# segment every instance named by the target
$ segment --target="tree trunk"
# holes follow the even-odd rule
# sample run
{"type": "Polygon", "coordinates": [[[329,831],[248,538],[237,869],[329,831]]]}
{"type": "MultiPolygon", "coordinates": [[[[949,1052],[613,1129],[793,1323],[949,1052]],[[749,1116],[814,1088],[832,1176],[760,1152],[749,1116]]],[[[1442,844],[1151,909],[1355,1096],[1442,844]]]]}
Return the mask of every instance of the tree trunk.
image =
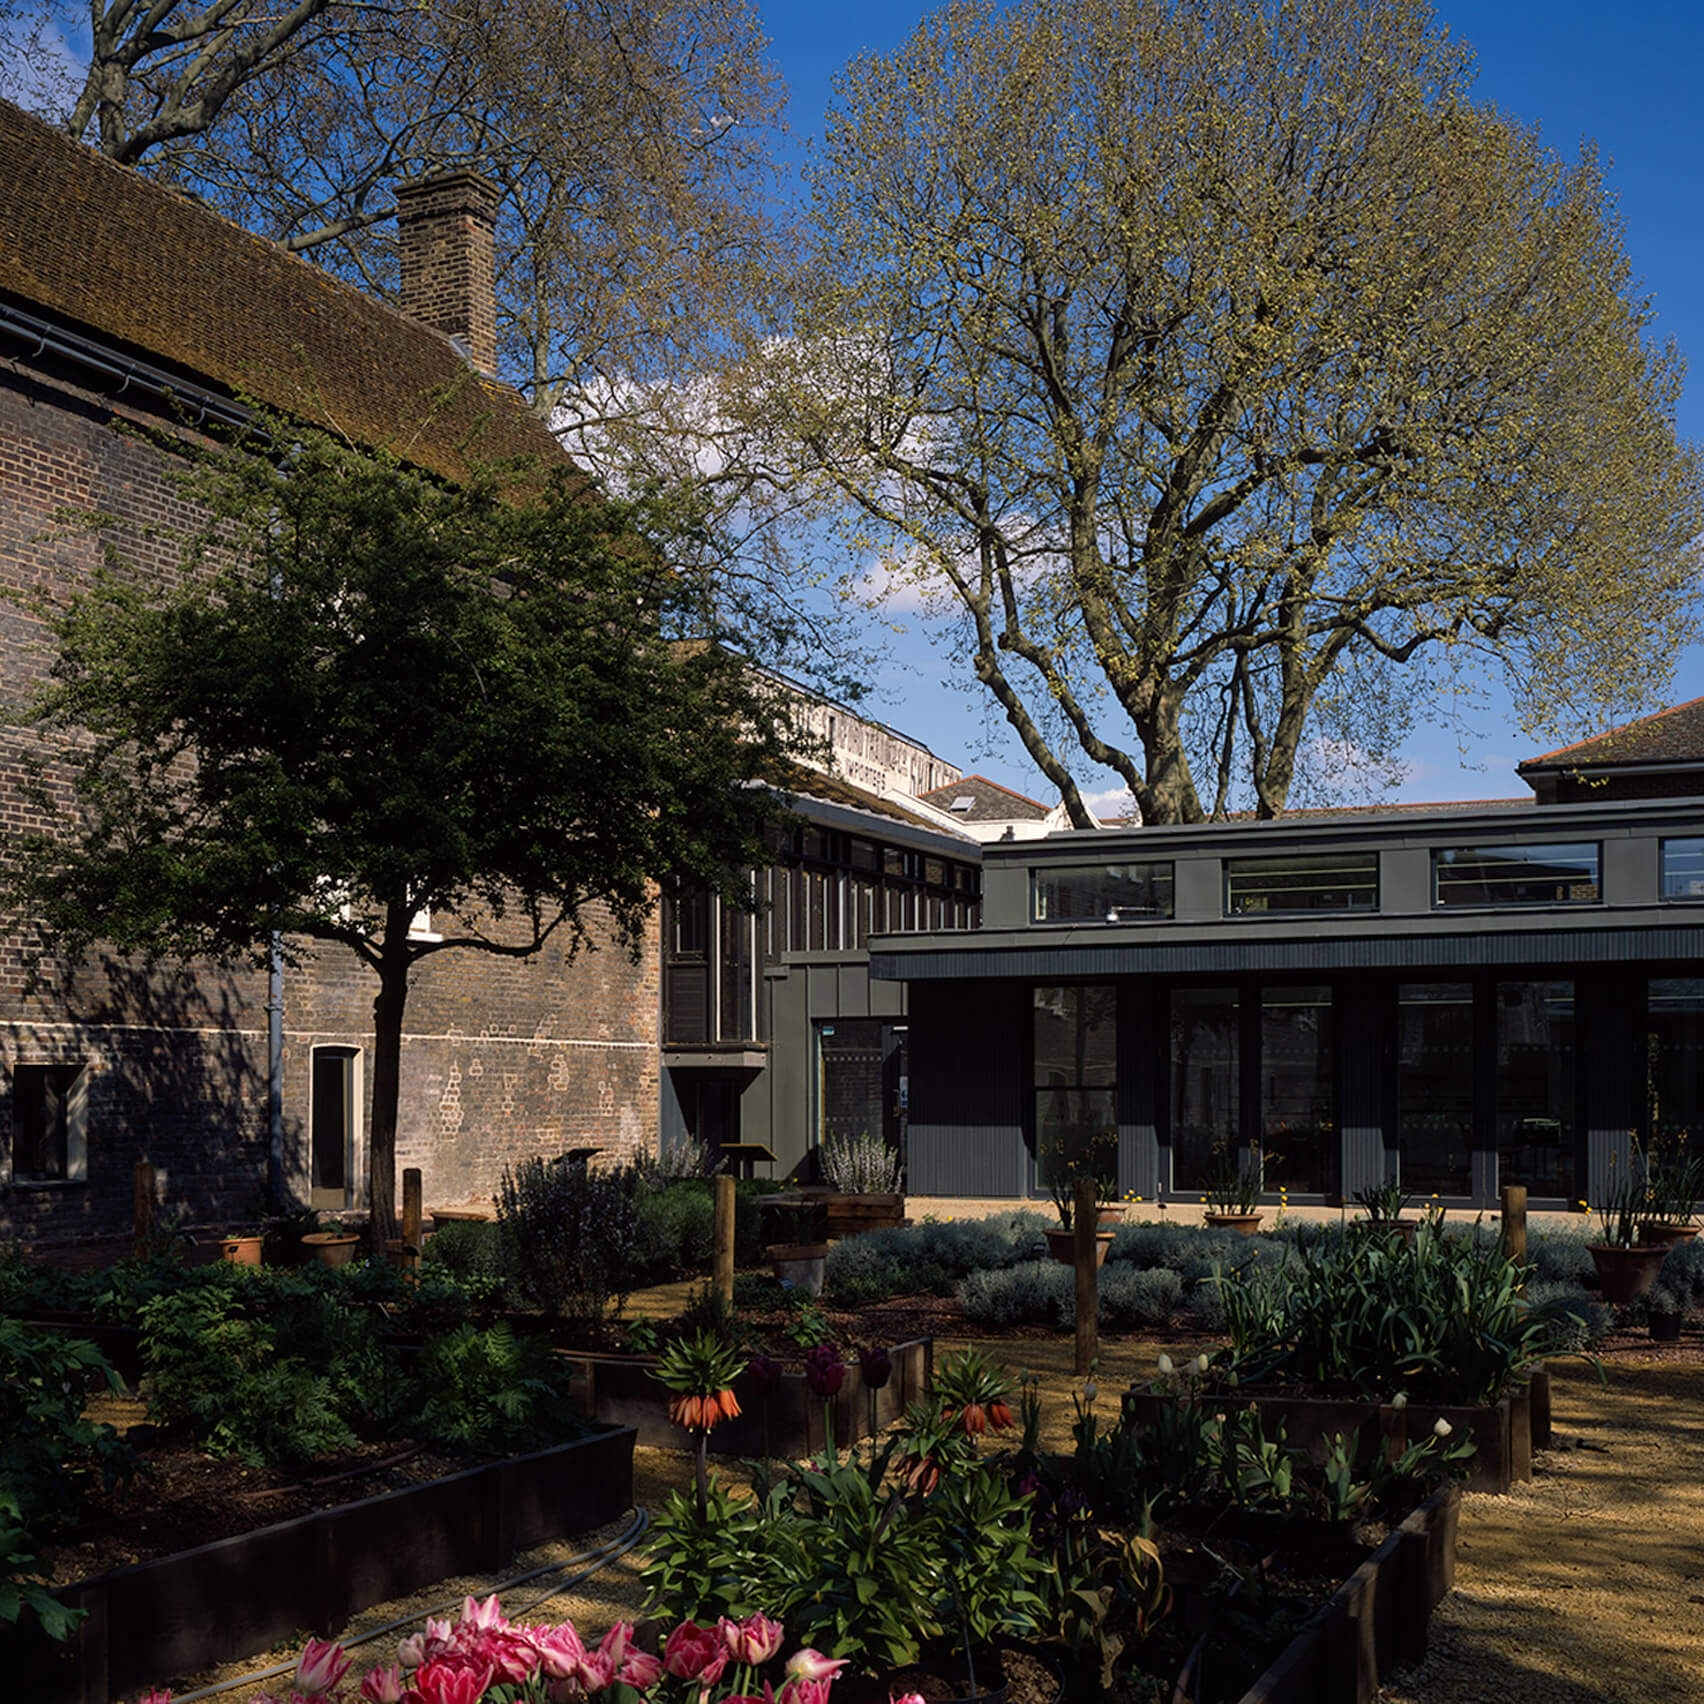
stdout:
{"type": "Polygon", "coordinates": [[[368,1201],[374,1244],[396,1237],[396,1147],[400,1078],[400,1048],[411,961],[405,948],[410,915],[405,908],[392,907],[387,918],[386,936],[379,963],[379,989],[374,1002],[374,1052],[372,1098],[368,1147],[368,1201]]]}

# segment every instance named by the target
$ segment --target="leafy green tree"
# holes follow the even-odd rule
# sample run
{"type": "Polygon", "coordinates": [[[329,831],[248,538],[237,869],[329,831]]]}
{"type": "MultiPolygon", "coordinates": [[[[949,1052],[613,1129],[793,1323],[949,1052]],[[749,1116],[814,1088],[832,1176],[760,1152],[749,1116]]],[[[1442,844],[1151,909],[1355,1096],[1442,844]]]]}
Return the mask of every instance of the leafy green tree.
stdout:
{"type": "Polygon", "coordinates": [[[809,468],[851,507],[860,550],[960,620],[969,664],[1081,825],[1084,771],[1115,770],[1151,822],[1189,821],[1251,799],[1262,816],[1281,811],[1311,749],[1388,753],[1441,670],[1501,668],[1531,729],[1570,726],[1661,693],[1673,651],[1694,634],[1702,503],[1698,461],[1673,431],[1681,361],[1646,341],[1654,311],[1635,287],[1596,158],[1562,164],[1529,131],[1471,99],[1471,55],[1438,27],[1423,0],[968,0],[940,11],[894,54],[861,58],[843,76],[815,181],[816,262],[802,290],[796,341],[768,354],[764,401],[801,433],[809,468]]]}
{"type": "Polygon", "coordinates": [[[762,830],[779,808],[750,778],[774,771],[791,735],[786,700],[721,645],[709,584],[670,559],[668,513],[599,500],[572,478],[504,490],[494,477],[449,489],[393,461],[274,423],[269,454],[248,443],[212,457],[187,477],[206,524],[185,540],[182,580],[167,588],[115,561],[54,622],[59,655],[32,711],[47,753],[37,790],[51,827],[16,838],[13,911],[38,921],[49,949],[74,957],[98,941],[155,957],[260,960],[275,929],[298,954],[310,940],[347,946],[377,978],[368,1200],[377,1225],[392,1225],[400,1040],[411,969],[430,954],[469,950],[525,959],[554,939],[572,953],[610,936],[636,951],[663,881],[692,881],[749,904],[746,870],[762,858],[762,830]],[[424,909],[439,939],[410,932],[424,909]]]}

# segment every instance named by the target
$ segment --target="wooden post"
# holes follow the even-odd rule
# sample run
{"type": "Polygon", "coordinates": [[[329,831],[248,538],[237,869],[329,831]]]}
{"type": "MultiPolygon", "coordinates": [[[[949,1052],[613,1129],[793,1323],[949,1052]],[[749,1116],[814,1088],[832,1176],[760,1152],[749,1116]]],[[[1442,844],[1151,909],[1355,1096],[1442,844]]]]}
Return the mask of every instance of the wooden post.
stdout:
{"type": "Polygon", "coordinates": [[[1525,1265],[1527,1261],[1527,1188],[1519,1185],[1503,1185],[1500,1192],[1502,1223],[1501,1241],[1503,1254],[1511,1263],[1525,1265]]]}
{"type": "Polygon", "coordinates": [[[403,1199],[402,1240],[407,1247],[417,1250],[421,1247],[423,1212],[422,1175],[420,1168],[406,1168],[403,1173],[403,1199]]]}
{"type": "Polygon", "coordinates": [[[712,1286],[715,1293],[722,1301],[731,1304],[733,1296],[735,1245],[735,1180],[729,1173],[718,1173],[714,1179],[714,1200],[712,1286]]]}
{"type": "Polygon", "coordinates": [[[1095,1178],[1080,1175],[1074,1180],[1073,1209],[1075,1281],[1075,1373],[1087,1375],[1098,1355],[1098,1282],[1097,1247],[1098,1213],[1095,1178]]]}
{"type": "Polygon", "coordinates": [[[156,1179],[155,1168],[148,1161],[137,1161],[134,1170],[133,1219],[134,1237],[134,1255],[140,1260],[148,1254],[153,1235],[156,1179]]]}

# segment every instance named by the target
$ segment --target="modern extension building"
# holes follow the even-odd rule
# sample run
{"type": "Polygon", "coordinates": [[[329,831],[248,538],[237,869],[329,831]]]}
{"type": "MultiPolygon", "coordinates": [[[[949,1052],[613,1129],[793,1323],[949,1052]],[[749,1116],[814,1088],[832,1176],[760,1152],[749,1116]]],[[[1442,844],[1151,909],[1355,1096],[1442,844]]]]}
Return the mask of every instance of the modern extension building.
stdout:
{"type": "Polygon", "coordinates": [[[1065,833],[983,847],[983,926],[964,936],[882,937],[871,942],[871,977],[909,991],[910,1061],[909,1188],[930,1195],[1025,1195],[1039,1190],[1050,1156],[1115,1142],[1119,1185],[1149,1198],[1197,1195],[1221,1163],[1262,1167],[1267,1194],[1330,1204],[1394,1176],[1414,1195],[1468,1208],[1496,1205],[1500,1183],[1523,1183],[1538,1206],[1596,1200],[1636,1136],[1704,1133],[1704,700],[1520,765],[1534,800],[1297,814],[1279,820],[1065,833]]]}

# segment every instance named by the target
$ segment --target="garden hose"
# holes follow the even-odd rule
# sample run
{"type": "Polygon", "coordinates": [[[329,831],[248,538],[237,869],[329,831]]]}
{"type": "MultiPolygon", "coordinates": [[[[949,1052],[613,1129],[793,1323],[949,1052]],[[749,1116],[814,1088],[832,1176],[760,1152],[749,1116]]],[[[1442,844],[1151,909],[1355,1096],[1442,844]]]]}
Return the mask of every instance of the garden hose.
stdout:
{"type": "MultiPolygon", "coordinates": [[[[587,1579],[635,1547],[648,1529],[650,1515],[642,1508],[635,1508],[632,1519],[624,1531],[601,1546],[567,1559],[537,1567],[494,1584],[486,1595],[492,1597],[547,1575],[571,1569],[579,1570],[517,1609],[518,1616],[587,1579]]],[[[192,1692],[174,1696],[173,1704],[187,1704],[271,1680],[295,1671],[297,1658],[292,1659],[192,1692]]],[[[459,1598],[396,1619],[341,1643],[347,1652],[431,1617],[441,1617],[460,1608],[463,1600],[459,1598]]]]}

